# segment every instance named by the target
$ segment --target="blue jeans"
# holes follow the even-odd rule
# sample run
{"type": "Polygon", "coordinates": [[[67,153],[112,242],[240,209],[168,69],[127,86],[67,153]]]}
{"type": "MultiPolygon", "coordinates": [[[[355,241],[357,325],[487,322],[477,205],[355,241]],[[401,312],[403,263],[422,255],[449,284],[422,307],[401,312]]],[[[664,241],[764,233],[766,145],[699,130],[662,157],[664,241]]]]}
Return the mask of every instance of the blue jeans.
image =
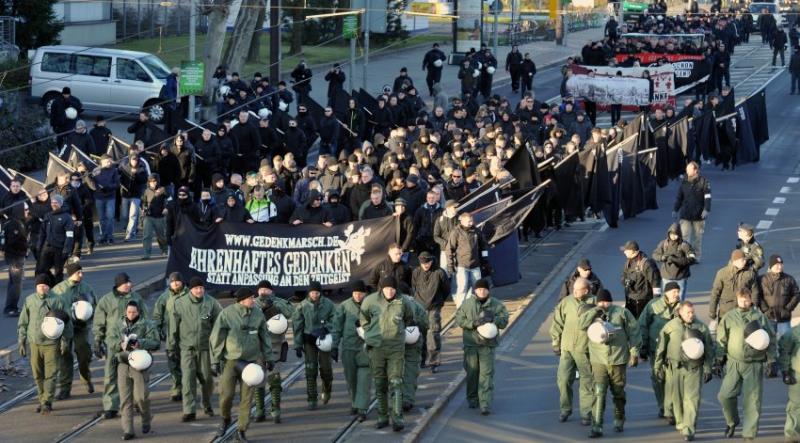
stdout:
{"type": "Polygon", "coordinates": [[[139,198],[123,198],[121,199],[120,218],[122,222],[127,219],[127,223],[125,239],[130,239],[138,234],[138,222],[140,213],[141,199],[139,198]]]}
{"type": "Polygon", "coordinates": [[[460,307],[464,300],[472,296],[472,289],[477,280],[481,279],[481,273],[480,268],[474,268],[456,267],[455,279],[456,285],[455,284],[456,289],[453,295],[453,299],[456,305],[456,308],[460,307]]]}
{"type": "Polygon", "coordinates": [[[95,202],[100,221],[99,228],[100,226],[100,242],[113,240],[115,207],[115,198],[109,199],[96,199],[95,202]]]}
{"type": "Polygon", "coordinates": [[[662,279],[662,283],[661,290],[662,294],[664,294],[664,289],[667,283],[672,282],[677,283],[680,287],[680,301],[684,301],[686,297],[687,283],[687,279],[669,280],[671,279],[662,279]]]}
{"type": "Polygon", "coordinates": [[[776,340],[779,340],[785,333],[790,333],[791,329],[791,321],[783,322],[770,321],[775,331],[776,336],[776,340]]]}

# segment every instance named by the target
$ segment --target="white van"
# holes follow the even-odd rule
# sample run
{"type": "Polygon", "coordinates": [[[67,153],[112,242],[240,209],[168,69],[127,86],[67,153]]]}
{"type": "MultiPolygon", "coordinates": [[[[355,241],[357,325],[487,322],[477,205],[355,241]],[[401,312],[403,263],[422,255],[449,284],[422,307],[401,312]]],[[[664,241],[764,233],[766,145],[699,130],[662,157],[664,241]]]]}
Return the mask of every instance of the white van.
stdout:
{"type": "Polygon", "coordinates": [[[31,62],[30,77],[31,95],[33,99],[39,100],[48,115],[53,99],[65,86],[70,88],[74,96],[81,100],[85,110],[113,112],[135,113],[144,108],[148,110],[152,121],[159,123],[163,121],[164,109],[158,102],[159,94],[170,71],[163,61],[151,54],[142,52],[113,49],[58,45],[37,48],[29,58],[31,62]]]}
{"type": "Polygon", "coordinates": [[[782,14],[777,1],[761,1],[757,2],[753,2],[749,4],[748,9],[752,16],[755,29],[758,32],[758,18],[761,13],[765,9],[774,16],[777,24],[781,27],[786,27],[788,24],[786,14],[782,14]]]}

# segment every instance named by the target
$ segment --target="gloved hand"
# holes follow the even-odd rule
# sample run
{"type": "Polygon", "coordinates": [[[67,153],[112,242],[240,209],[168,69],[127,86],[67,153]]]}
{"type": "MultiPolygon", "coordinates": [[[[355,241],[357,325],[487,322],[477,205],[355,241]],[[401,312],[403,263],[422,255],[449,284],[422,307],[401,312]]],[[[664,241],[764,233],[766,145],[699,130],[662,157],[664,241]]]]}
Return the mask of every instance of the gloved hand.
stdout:
{"type": "Polygon", "coordinates": [[[708,383],[712,380],[713,376],[714,375],[710,372],[708,372],[704,374],[704,377],[703,381],[704,383],[708,383]]]}
{"type": "Polygon", "coordinates": [[[171,361],[175,361],[178,360],[178,354],[173,350],[167,350],[166,353],[167,358],[171,361]]]}
{"type": "Polygon", "coordinates": [[[709,212],[708,211],[704,209],[701,213],[701,219],[704,220],[706,219],[709,214],[709,212]]]}
{"type": "Polygon", "coordinates": [[[69,343],[68,339],[62,337],[60,341],[60,346],[59,350],[61,355],[64,356],[68,354],[70,350],[69,347],[69,343]]]}
{"type": "Polygon", "coordinates": [[[490,311],[485,310],[481,311],[481,317],[484,323],[490,323],[494,321],[494,315],[495,314],[490,311]]]}
{"type": "Polygon", "coordinates": [[[671,214],[673,219],[678,219],[678,212],[673,210],[671,214]]]}
{"type": "Polygon", "coordinates": [[[212,376],[217,376],[221,375],[221,366],[219,362],[217,362],[211,364],[211,368],[210,368],[212,376]]]}
{"type": "Polygon", "coordinates": [[[639,352],[639,359],[642,361],[647,361],[648,355],[648,349],[643,347],[639,352]]]}
{"type": "Polygon", "coordinates": [[[332,348],[330,352],[332,360],[338,363],[339,359],[339,352],[338,348],[332,348]]]}
{"type": "Polygon", "coordinates": [[[20,357],[25,358],[27,355],[27,344],[26,340],[23,339],[18,342],[18,352],[20,357]]]}
{"type": "Polygon", "coordinates": [[[490,277],[493,273],[493,269],[489,261],[487,260],[481,260],[480,265],[481,277],[484,278],[490,277]]]}
{"type": "Polygon", "coordinates": [[[296,348],[295,351],[296,355],[298,359],[303,357],[303,349],[301,348],[296,348]]]}
{"type": "Polygon", "coordinates": [[[165,332],[163,330],[159,332],[160,340],[161,341],[166,341],[167,337],[165,332]]]}
{"type": "Polygon", "coordinates": [[[783,371],[783,382],[787,385],[793,385],[797,383],[797,382],[794,376],[791,371],[783,371]]]}
{"type": "Polygon", "coordinates": [[[103,342],[99,340],[98,340],[96,341],[95,342],[94,351],[95,355],[98,359],[102,359],[106,357],[106,351],[105,346],[103,342]]]}
{"type": "Polygon", "coordinates": [[[267,371],[271,372],[275,367],[275,363],[271,361],[267,361],[266,364],[267,371]]]}
{"type": "Polygon", "coordinates": [[[274,304],[274,302],[269,297],[262,302],[263,304],[262,309],[265,310],[271,309],[274,304]]]}
{"type": "Polygon", "coordinates": [[[561,350],[559,346],[553,346],[553,351],[556,356],[561,356],[561,350]]]}
{"type": "Polygon", "coordinates": [[[712,367],[712,374],[718,378],[722,378],[723,376],[723,363],[720,361],[716,361],[712,367]]]}
{"type": "Polygon", "coordinates": [[[628,364],[629,367],[633,368],[638,366],[638,360],[639,360],[637,355],[632,353],[630,356],[628,364]]]}
{"type": "Polygon", "coordinates": [[[664,365],[660,365],[654,368],[654,374],[656,379],[662,382],[665,378],[665,370],[663,366],[664,365]]]}
{"type": "Polygon", "coordinates": [[[361,327],[361,324],[360,319],[356,319],[355,322],[355,326],[356,328],[361,327]]]}
{"type": "Polygon", "coordinates": [[[779,366],[777,362],[771,362],[773,363],[768,363],[766,369],[765,367],[766,376],[769,378],[775,378],[778,376],[779,370],[779,366]]]}

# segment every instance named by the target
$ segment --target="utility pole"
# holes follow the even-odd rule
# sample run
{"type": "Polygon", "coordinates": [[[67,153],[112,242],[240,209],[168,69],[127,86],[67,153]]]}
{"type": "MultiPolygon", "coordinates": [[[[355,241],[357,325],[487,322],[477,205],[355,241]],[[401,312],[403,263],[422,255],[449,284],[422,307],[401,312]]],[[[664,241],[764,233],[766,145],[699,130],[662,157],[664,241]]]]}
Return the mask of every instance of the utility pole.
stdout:
{"type": "Polygon", "coordinates": [[[498,57],[498,12],[499,8],[500,0],[495,0],[493,4],[494,15],[493,20],[493,53],[495,57],[498,57]]]}
{"type": "Polygon", "coordinates": [[[362,88],[366,91],[368,91],[367,82],[367,72],[369,61],[370,37],[370,0],[365,0],[365,8],[363,28],[364,30],[364,51],[363,69],[362,88]]]}
{"type": "MultiPolygon", "coordinates": [[[[196,0],[191,0],[190,6],[189,27],[189,58],[190,62],[196,62],[196,11],[197,9],[196,0]]],[[[191,93],[188,98],[188,119],[193,122],[195,121],[195,96],[191,93]]]]}
{"type": "Polygon", "coordinates": [[[356,38],[351,36],[350,41],[350,51],[349,74],[349,84],[348,82],[350,93],[353,89],[354,83],[354,67],[355,63],[356,43],[356,38]]]}

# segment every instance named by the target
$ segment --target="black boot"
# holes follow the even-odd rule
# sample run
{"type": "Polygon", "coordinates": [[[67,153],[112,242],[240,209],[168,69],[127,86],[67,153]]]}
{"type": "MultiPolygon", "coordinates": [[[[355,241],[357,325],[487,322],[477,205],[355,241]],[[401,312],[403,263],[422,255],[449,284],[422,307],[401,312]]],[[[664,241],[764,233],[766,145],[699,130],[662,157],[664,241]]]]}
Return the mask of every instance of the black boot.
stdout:
{"type": "Polygon", "coordinates": [[[231,423],[231,419],[229,418],[223,418],[223,419],[220,425],[216,434],[217,437],[222,437],[226,432],[231,423]]]}
{"type": "Polygon", "coordinates": [[[241,430],[237,432],[237,441],[241,443],[248,443],[248,441],[246,437],[245,433],[245,431],[241,431],[241,430]]]}

